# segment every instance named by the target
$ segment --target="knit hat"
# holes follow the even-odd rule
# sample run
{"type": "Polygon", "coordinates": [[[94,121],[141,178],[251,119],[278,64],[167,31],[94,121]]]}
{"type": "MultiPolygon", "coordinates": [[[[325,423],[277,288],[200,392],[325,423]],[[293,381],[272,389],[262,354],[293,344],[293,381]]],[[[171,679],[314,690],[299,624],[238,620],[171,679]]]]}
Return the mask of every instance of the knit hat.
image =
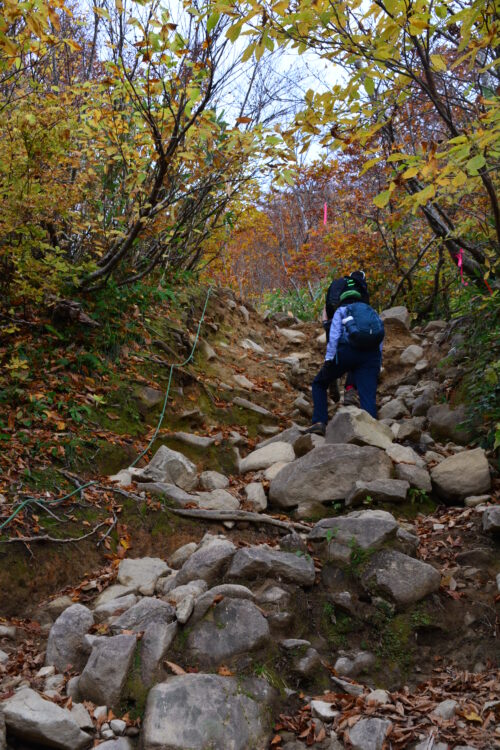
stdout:
{"type": "Polygon", "coordinates": [[[347,279],[347,288],[340,296],[340,300],[341,302],[349,300],[360,300],[362,296],[360,292],[355,288],[355,281],[352,279],[347,279]]]}

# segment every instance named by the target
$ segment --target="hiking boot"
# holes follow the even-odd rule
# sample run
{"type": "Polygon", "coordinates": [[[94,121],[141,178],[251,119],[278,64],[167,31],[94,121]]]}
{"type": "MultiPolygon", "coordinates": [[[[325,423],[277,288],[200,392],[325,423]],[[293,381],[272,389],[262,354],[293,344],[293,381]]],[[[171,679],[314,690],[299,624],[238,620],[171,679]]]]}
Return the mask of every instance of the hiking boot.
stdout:
{"type": "Polygon", "coordinates": [[[325,436],[326,428],[326,424],[325,424],[321,422],[316,422],[318,423],[313,424],[310,428],[306,429],[303,434],[316,434],[321,436],[325,436]]]}
{"type": "Polygon", "coordinates": [[[337,404],[340,400],[340,394],[338,385],[337,380],[334,380],[329,386],[329,391],[331,399],[337,404]]]}
{"type": "Polygon", "coordinates": [[[344,394],[343,402],[345,406],[354,406],[359,407],[359,398],[357,392],[355,388],[351,388],[345,391],[344,394]]]}

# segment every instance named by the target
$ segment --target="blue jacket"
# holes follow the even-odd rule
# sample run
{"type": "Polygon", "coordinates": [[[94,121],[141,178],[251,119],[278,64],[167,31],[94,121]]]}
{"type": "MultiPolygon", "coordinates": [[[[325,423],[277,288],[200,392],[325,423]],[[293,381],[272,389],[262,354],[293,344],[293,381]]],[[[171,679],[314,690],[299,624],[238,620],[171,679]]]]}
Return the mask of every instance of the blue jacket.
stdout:
{"type": "MultiPolygon", "coordinates": [[[[348,314],[348,310],[346,306],[341,306],[336,311],[333,317],[330,329],[330,333],[325,356],[325,361],[333,360],[336,356],[339,343],[349,343],[346,329],[342,321],[348,314]]],[[[383,349],[383,341],[380,345],[380,353],[383,349]]]]}

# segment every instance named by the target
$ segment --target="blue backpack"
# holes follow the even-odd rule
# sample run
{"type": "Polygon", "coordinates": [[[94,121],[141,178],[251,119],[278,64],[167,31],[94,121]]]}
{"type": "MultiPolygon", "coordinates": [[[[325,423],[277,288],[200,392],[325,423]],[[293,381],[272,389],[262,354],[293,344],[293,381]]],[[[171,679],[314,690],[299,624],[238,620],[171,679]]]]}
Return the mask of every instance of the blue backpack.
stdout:
{"type": "Polygon", "coordinates": [[[349,343],[355,348],[364,351],[372,351],[377,349],[384,338],[385,332],[383,323],[381,319],[374,309],[368,304],[361,302],[355,302],[347,305],[347,314],[342,321],[346,330],[349,343]]]}

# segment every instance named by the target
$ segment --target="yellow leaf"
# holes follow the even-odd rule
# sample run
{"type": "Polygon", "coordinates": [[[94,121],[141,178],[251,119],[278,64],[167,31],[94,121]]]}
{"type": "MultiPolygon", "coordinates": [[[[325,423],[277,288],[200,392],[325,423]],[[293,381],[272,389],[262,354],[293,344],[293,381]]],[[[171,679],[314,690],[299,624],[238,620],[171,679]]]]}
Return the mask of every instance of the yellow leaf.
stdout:
{"type": "Polygon", "coordinates": [[[66,423],[62,421],[60,421],[56,423],[56,426],[57,430],[61,431],[65,429],[66,427],[66,423]]]}
{"type": "Polygon", "coordinates": [[[405,179],[409,179],[416,176],[419,172],[419,167],[410,167],[403,173],[402,177],[405,179]]]}
{"type": "Polygon", "coordinates": [[[478,723],[482,724],[483,722],[480,716],[474,711],[469,711],[471,712],[465,712],[462,714],[465,719],[469,721],[478,723]]]}
{"type": "Polygon", "coordinates": [[[430,56],[433,67],[437,70],[443,72],[447,70],[447,65],[445,60],[442,55],[435,54],[431,54],[430,56]]]}

